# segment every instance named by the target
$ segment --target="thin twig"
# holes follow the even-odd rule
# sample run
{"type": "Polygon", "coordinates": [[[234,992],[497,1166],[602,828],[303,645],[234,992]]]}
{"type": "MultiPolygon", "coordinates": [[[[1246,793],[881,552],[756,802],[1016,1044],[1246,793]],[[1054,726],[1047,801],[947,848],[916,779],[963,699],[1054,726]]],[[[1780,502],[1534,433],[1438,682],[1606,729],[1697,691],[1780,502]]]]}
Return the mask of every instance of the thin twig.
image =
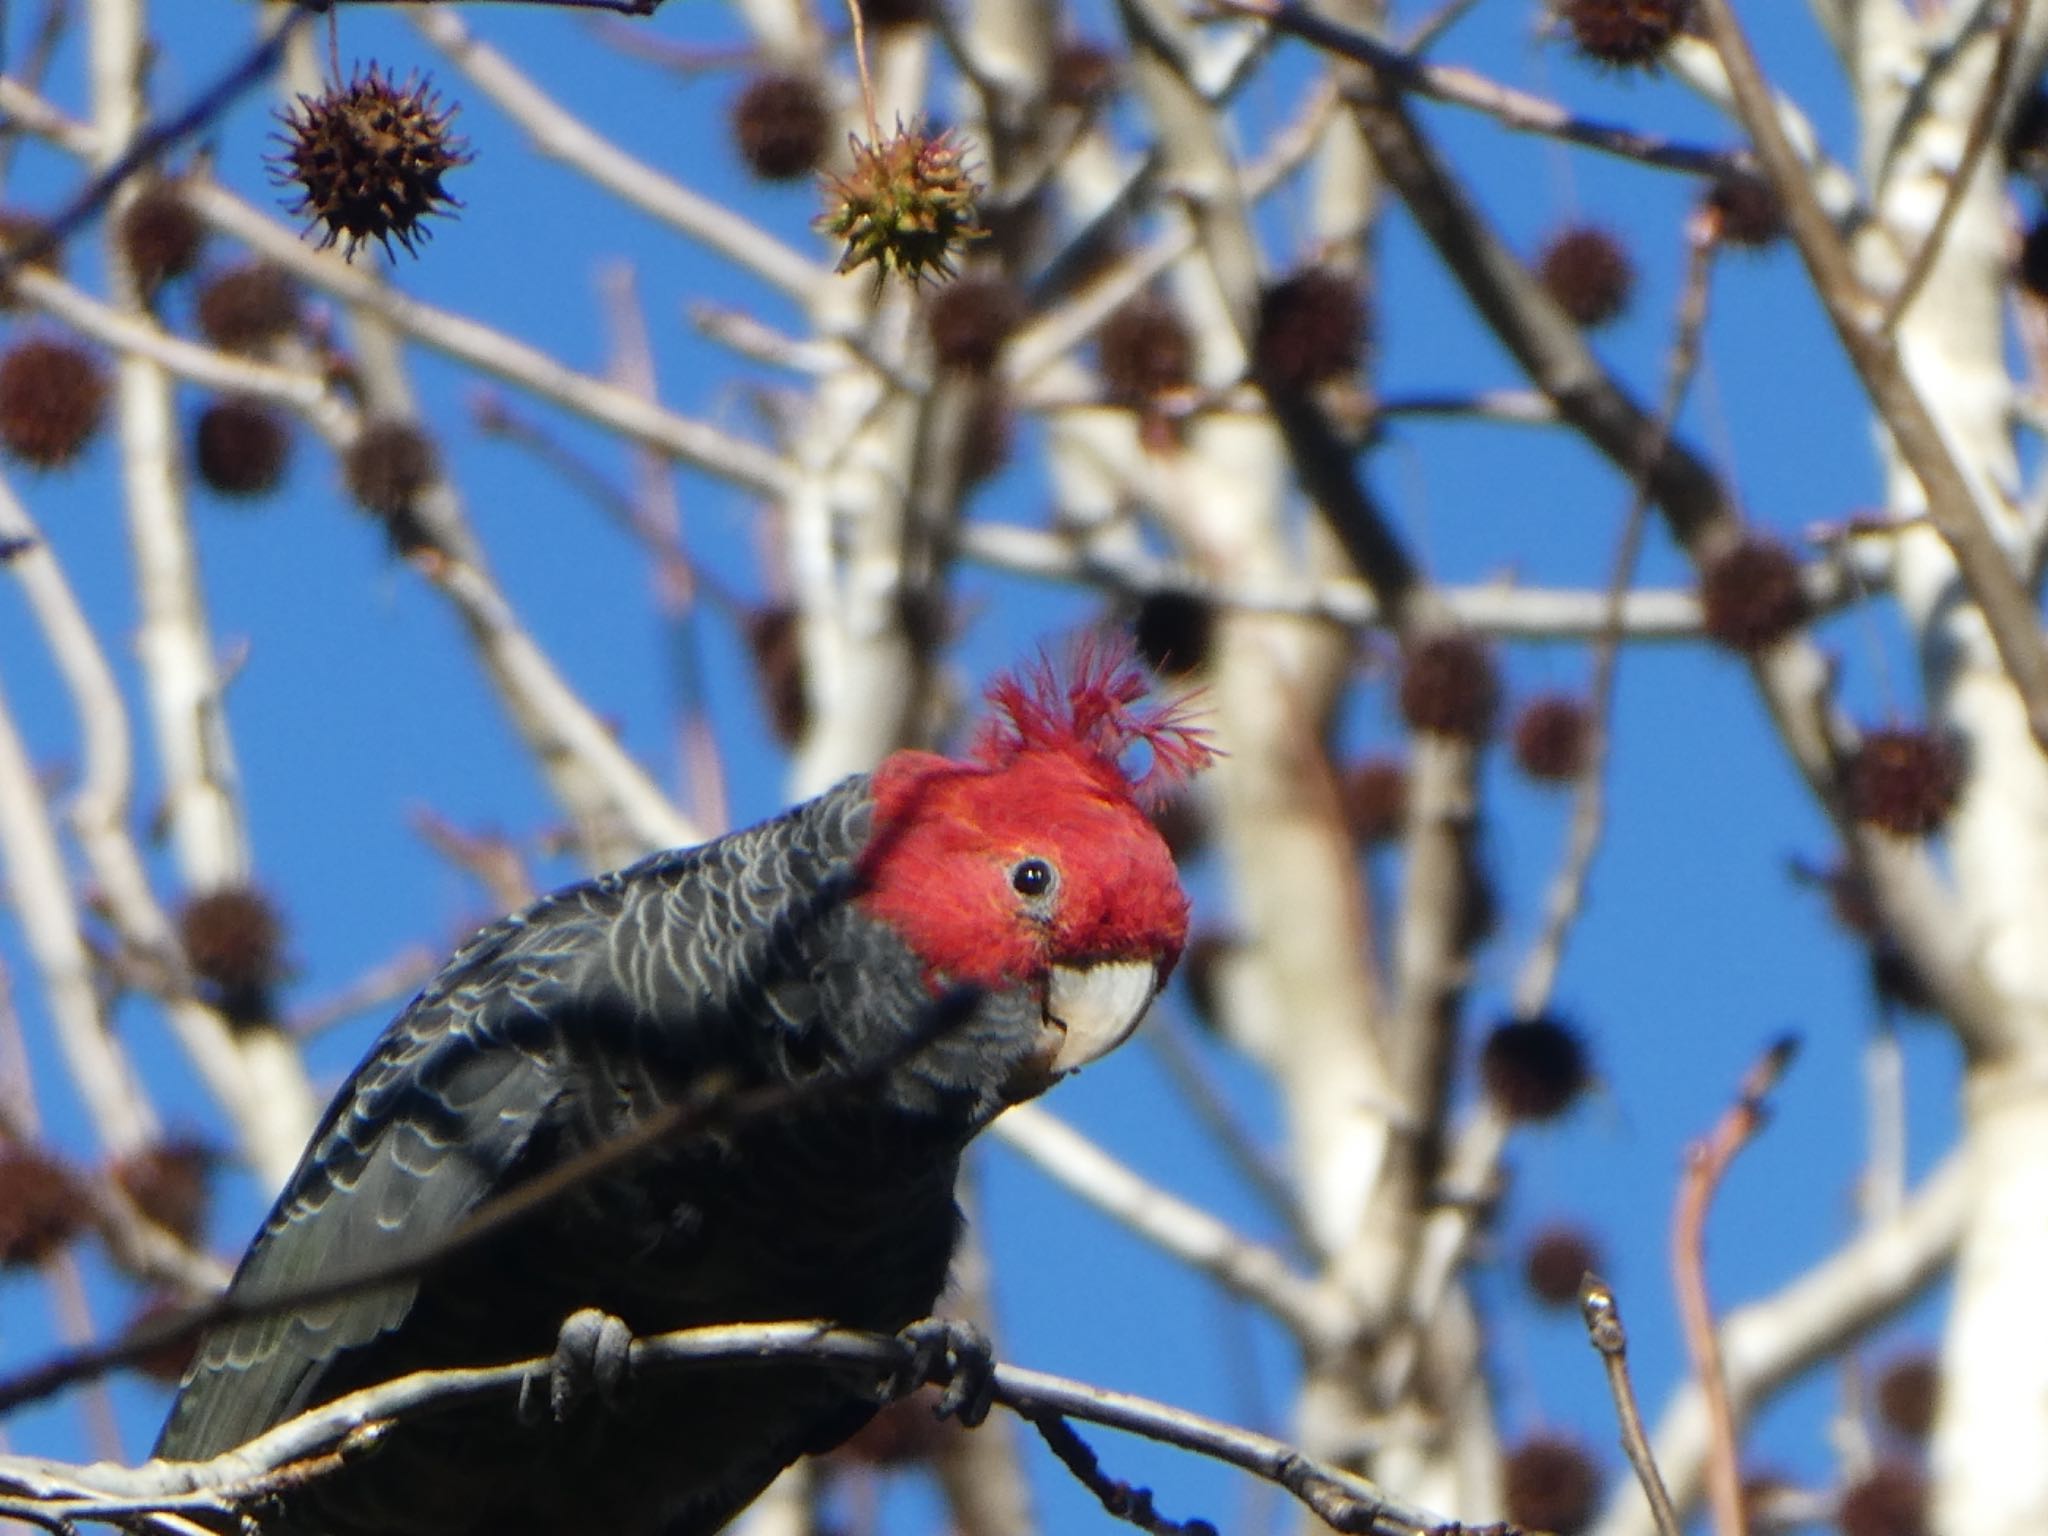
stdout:
{"type": "Polygon", "coordinates": [[[2008,9],[1982,96],[1973,115],[1959,160],[1947,185],[1935,220],[1917,249],[1877,328],[1880,337],[1892,337],[1938,263],[1946,238],[1986,150],[1992,142],[2028,14],[2029,0],[2007,0],[2008,9]]]}
{"type": "Polygon", "coordinates": [[[1689,1146],[1671,1240],[1674,1280],[1689,1357],[1706,1394],[1712,1430],[1708,1471],[1708,1490],[1718,1536],[1742,1536],[1747,1527],[1741,1485],[1736,1420],[1705,1275],[1705,1223],[1714,1196],[1730,1164],[1764,1123],[1767,1098],[1797,1053],[1797,1037],[1784,1036],[1773,1042],[1744,1076],[1738,1096],[1706,1139],[1689,1146]]]}
{"type": "Polygon", "coordinates": [[[1626,1358],[1626,1333],[1613,1290],[1595,1274],[1586,1273],[1580,1287],[1581,1307],[1591,1343],[1601,1356],[1620,1425],[1622,1445],[1649,1502],[1660,1536],[1682,1536],[1682,1525],[1649,1443],[1626,1358]]]}
{"type": "Polygon", "coordinates": [[[1032,1413],[1025,1415],[1047,1445],[1076,1479],[1095,1496],[1107,1513],[1155,1536],[1215,1536],[1215,1526],[1205,1520],[1176,1521],[1156,1513],[1151,1490],[1112,1477],[1102,1469],[1098,1455],[1060,1413],[1032,1413]]]}

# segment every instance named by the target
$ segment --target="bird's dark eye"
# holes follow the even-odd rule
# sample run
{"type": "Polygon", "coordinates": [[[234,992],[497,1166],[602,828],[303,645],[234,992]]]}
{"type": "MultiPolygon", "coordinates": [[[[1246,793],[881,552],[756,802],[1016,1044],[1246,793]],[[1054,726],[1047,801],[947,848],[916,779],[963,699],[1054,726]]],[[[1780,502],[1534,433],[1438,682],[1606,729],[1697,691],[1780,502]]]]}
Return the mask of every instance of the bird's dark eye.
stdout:
{"type": "Polygon", "coordinates": [[[1028,898],[1035,898],[1043,895],[1052,887],[1055,873],[1049,863],[1042,859],[1028,857],[1015,865],[1011,872],[1011,884],[1016,892],[1028,898]]]}

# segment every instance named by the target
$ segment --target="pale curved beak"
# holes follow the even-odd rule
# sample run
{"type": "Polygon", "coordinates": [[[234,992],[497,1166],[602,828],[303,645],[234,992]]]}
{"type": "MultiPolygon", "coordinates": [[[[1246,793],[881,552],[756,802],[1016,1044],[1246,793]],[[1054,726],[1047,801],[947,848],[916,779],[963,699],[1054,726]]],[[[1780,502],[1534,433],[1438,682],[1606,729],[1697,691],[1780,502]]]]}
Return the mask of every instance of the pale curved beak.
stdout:
{"type": "Polygon", "coordinates": [[[1046,1020],[1060,1030],[1062,1036],[1050,1064],[1053,1076],[1064,1075],[1092,1062],[1122,1043],[1136,1028],[1160,987],[1159,966],[1148,960],[1101,962],[1087,967],[1053,967],[1049,976],[1045,1008],[1046,1020]]]}

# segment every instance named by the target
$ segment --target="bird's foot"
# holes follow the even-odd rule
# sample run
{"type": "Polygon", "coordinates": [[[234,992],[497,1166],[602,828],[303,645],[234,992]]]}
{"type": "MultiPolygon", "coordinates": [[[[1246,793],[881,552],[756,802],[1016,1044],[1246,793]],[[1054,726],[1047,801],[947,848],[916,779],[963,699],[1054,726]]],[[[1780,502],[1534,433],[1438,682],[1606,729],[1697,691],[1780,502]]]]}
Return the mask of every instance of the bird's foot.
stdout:
{"type": "Polygon", "coordinates": [[[896,1337],[909,1350],[909,1358],[885,1386],[885,1393],[892,1402],[934,1381],[944,1386],[937,1410],[939,1417],[956,1417],[964,1427],[976,1427],[986,1418],[993,1400],[995,1386],[993,1349],[987,1335],[971,1323],[956,1319],[926,1318],[907,1326],[896,1337]]]}
{"type": "Polygon", "coordinates": [[[518,1413],[524,1423],[538,1423],[545,1415],[557,1424],[565,1422],[593,1397],[607,1406],[617,1402],[630,1372],[631,1331],[621,1319],[596,1308],[585,1308],[569,1316],[561,1326],[553,1356],[545,1372],[529,1378],[522,1387],[518,1413]],[[545,1411],[539,1400],[539,1389],[544,1380],[546,1388],[545,1411]]]}

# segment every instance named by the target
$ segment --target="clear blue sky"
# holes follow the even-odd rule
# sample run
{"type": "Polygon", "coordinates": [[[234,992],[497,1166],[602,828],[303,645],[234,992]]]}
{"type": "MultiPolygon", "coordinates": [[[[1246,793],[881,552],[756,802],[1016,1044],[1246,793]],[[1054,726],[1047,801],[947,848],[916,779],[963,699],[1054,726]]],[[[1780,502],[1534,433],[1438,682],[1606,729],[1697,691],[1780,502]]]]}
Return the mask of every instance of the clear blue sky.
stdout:
{"type": "MultiPolygon", "coordinates": [[[[1634,653],[1623,664],[1610,833],[1558,995],[1595,1041],[1605,1089],[1562,1126],[1518,1141],[1497,1254],[1551,1216],[1585,1217],[1610,1245],[1648,1403],[1658,1403],[1678,1371],[1662,1252],[1681,1145],[1709,1123],[1766,1037],[1790,1026],[1810,1048],[1781,1093],[1777,1122],[1737,1168],[1713,1224],[1715,1291],[1733,1304],[1786,1279],[1849,1231],[1862,1127],[1858,1061],[1868,1014],[1861,959],[1786,872],[1788,857],[1829,858],[1827,833],[1773,742],[1741,668],[1694,646],[1634,653]]],[[[286,490],[251,509],[199,495],[195,508],[219,641],[249,648],[230,700],[260,871],[292,919],[296,1000],[327,994],[411,941],[445,944],[483,913],[476,893],[408,830],[417,806],[526,839],[556,818],[434,596],[339,497],[326,453],[302,434],[286,490]]],[[[686,307],[706,298],[796,325],[774,296],[541,161],[393,15],[366,6],[341,16],[342,58],[433,69],[479,156],[449,184],[467,210],[394,275],[409,290],[595,370],[605,359],[598,281],[608,262],[631,262],[649,315],[665,398],[678,409],[747,430],[749,373],[689,329],[686,307]]],[[[1286,1350],[1268,1329],[1243,1333],[1217,1298],[997,1151],[986,1159],[986,1203],[1011,1358],[1243,1420],[1285,1411],[1286,1350]],[[1241,1337],[1258,1350],[1262,1393],[1240,1369],[1241,1337]]],[[[418,386],[505,587],[579,689],[666,778],[676,672],[639,554],[580,497],[471,425],[475,383],[421,354],[418,386]]],[[[1754,519],[1790,533],[1874,500],[1878,482],[1862,412],[1789,252],[1729,260],[1716,280],[1709,372],[1684,423],[1688,438],[1731,476],[1754,519]]],[[[1420,559],[1441,578],[1594,584],[1605,571],[1625,492],[1577,443],[1543,430],[1407,425],[1369,465],[1374,486],[1420,559]]],[[[1633,314],[1598,346],[1646,398],[1662,375],[1689,187],[1631,166],[1504,133],[1471,115],[1432,107],[1424,116],[1510,238],[1527,250],[1567,215],[1626,231],[1643,275],[1633,314]]],[[[723,125],[733,74],[681,80],[597,46],[573,15],[477,5],[465,17],[604,131],[803,247],[817,202],[808,189],[759,190],[733,160],[723,125]]],[[[1379,385],[1387,393],[1521,384],[1397,211],[1383,232],[1379,385]]],[[[1265,1234],[1271,1226],[1203,1143],[1145,1050],[1134,1049],[1064,1090],[1050,1103],[1150,1175],[1265,1234]]],[[[1728,130],[1674,81],[1605,79],[1538,39],[1532,6],[1482,0],[1440,54],[1603,115],[1723,144],[1728,130]]],[[[1519,1298],[1510,1266],[1482,1268],[1474,1283],[1500,1322],[1495,1365],[1509,1427],[1562,1426],[1606,1447],[1613,1433],[1599,1374],[1575,1322],[1538,1319],[1519,1298]]],[[[134,689],[128,567],[108,444],[72,473],[21,483],[134,689]]],[[[1563,840],[1566,802],[1493,769],[1488,849],[1508,918],[1481,965],[1468,1016],[1479,1027],[1499,1014],[1563,840]]],[[[970,569],[960,572],[961,667],[980,677],[1098,609],[1095,600],[970,569]]],[[[777,809],[782,779],[731,632],[707,613],[708,688],[742,821],[777,809]]],[[[0,677],[40,759],[61,767],[75,752],[68,709],[19,602],[0,592],[0,677]]],[[[161,4],[160,105],[178,105],[234,57],[250,30],[249,6],[161,4]]],[[[1917,683],[1887,616],[1873,611],[1830,622],[1852,706],[1867,717],[1918,713],[1917,683]]],[[[1831,147],[1849,153],[1839,85],[1801,6],[1748,6],[1781,81],[1807,98],[1831,147]]],[[[756,505],[687,474],[678,478],[692,550],[724,581],[757,593],[756,505]]],[[[1192,1459],[1104,1439],[1113,1471],[1154,1484],[1168,1513],[1234,1520],[1241,1485],[1192,1459]]],[[[13,973],[59,1142],[84,1153],[86,1132],[62,1092],[18,931],[0,921],[0,957],[13,973]]],[[[1915,1168],[1947,1135],[1954,1060],[1941,1036],[1910,1037],[1915,1168]]],[[[269,102],[249,100],[209,137],[223,178],[262,200],[269,102]]],[[[39,1285],[0,1279],[0,1367],[32,1359],[52,1343],[39,1285]]],[[[1766,1425],[1771,1462],[1818,1475],[1827,1465],[1817,1387],[1766,1425]]],[[[1026,440],[1014,468],[976,503],[975,516],[1040,522],[1048,496],[1026,440]]],[[[128,1038],[196,1125],[205,1116],[149,1009],[127,1009],[128,1038]]],[[[736,37],[736,19],[709,0],[673,0],[646,32],[707,47],[736,37]]],[[[1587,657],[1563,646],[1518,650],[1505,664],[1517,692],[1582,684],[1587,657]]],[[[39,149],[22,154],[8,203],[49,207],[77,183],[74,169],[39,149]]],[[[8,1424],[12,1445],[58,1453],[83,1451],[76,1408],[59,1404],[8,1424]]],[[[1245,101],[1247,137],[1289,109],[1299,46],[1245,101]]],[[[1344,730],[1360,748],[1398,734],[1383,686],[1357,691],[1344,730]]],[[[1297,192],[1276,198],[1263,223],[1275,269],[1291,264],[1306,218],[1297,192]]],[[[236,1249],[266,1197],[239,1178],[226,1185],[213,1235],[236,1249]]],[[[367,1018],[319,1043],[314,1069],[338,1081],[382,1021],[367,1018]]],[[[147,1447],[164,1394],[130,1383],[118,1389],[131,1453],[147,1447]]],[[[1256,1127],[1277,1135],[1275,1109],[1246,1068],[1216,1055],[1256,1127]]],[[[552,426],[624,484],[628,459],[572,422],[552,426]]],[[[1084,1495],[1045,1478],[1061,1528],[1092,1529],[1084,1495]]],[[[55,95],[76,109],[82,58],[75,42],[58,57],[55,95]]],[[[1660,536],[1644,561],[1647,580],[1684,581],[1684,564],[1660,536]]],[[[111,1325],[133,1300],[95,1268],[94,1308],[111,1325]]],[[[1217,871],[1190,871],[1207,917],[1222,918],[1217,871]]],[[[34,6],[6,18],[18,50],[34,6]]],[[[1184,1025],[1177,996],[1158,1022],[1184,1025]]]]}

